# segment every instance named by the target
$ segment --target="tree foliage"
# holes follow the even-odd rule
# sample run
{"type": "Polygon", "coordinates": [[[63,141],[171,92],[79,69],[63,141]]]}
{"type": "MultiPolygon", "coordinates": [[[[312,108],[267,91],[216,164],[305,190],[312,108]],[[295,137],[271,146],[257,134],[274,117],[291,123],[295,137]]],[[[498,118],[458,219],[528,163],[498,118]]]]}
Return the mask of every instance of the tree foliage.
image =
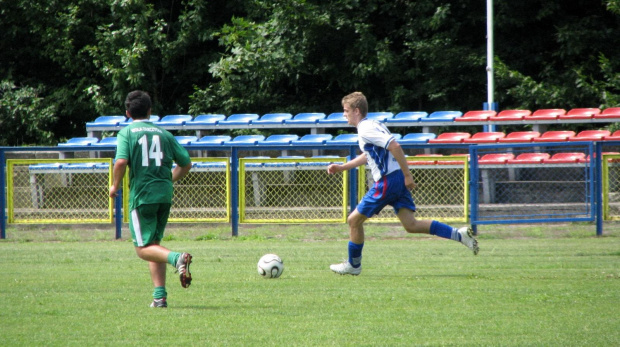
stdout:
{"type": "MultiPolygon", "coordinates": [[[[486,100],[486,2],[477,0],[414,1],[352,0],[164,0],[155,2],[143,0],[0,0],[0,80],[2,84],[2,127],[12,123],[18,109],[23,119],[46,129],[5,133],[3,144],[41,143],[85,133],[85,123],[101,114],[123,114],[122,102],[128,90],[144,89],[154,97],[154,114],[203,113],[337,111],[341,96],[357,89],[368,95],[371,109],[397,112],[405,110],[479,109],[486,100]]],[[[620,37],[616,34],[620,26],[620,0],[548,0],[495,0],[495,97],[501,108],[584,107],[616,107],[620,101],[620,37]]]]}

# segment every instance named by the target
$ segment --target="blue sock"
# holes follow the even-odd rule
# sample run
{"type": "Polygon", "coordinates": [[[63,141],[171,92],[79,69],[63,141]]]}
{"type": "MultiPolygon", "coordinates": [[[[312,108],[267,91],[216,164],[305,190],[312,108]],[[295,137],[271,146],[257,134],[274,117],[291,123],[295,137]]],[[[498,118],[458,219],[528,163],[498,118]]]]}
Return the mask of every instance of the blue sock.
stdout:
{"type": "Polygon", "coordinates": [[[434,220],[433,220],[431,224],[430,233],[431,235],[435,235],[440,237],[457,241],[461,241],[461,236],[457,231],[458,229],[434,220]]]}
{"type": "Polygon", "coordinates": [[[348,252],[349,256],[348,261],[354,268],[357,268],[361,266],[362,255],[362,251],[364,244],[356,244],[350,241],[349,240],[348,247],[348,252]]]}

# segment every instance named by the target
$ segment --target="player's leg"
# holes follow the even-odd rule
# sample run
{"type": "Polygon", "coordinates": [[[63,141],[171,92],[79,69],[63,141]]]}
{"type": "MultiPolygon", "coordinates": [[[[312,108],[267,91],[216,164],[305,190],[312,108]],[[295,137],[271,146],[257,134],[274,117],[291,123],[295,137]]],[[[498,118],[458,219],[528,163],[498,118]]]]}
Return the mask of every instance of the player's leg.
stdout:
{"type": "Polygon", "coordinates": [[[464,227],[459,229],[437,221],[435,220],[417,220],[414,215],[413,211],[407,208],[399,208],[397,215],[403,226],[408,233],[425,233],[460,242],[473,251],[474,255],[477,255],[479,249],[477,241],[469,227],[464,227]]]}
{"type": "Polygon", "coordinates": [[[362,214],[356,209],[349,215],[347,221],[349,225],[350,236],[350,240],[348,244],[348,260],[338,264],[333,264],[329,267],[332,271],[342,275],[359,275],[361,272],[361,266],[362,252],[364,244],[364,231],[363,224],[368,217],[362,214]]]}
{"type": "Polygon", "coordinates": [[[167,307],[167,293],[165,288],[166,284],[166,262],[155,262],[149,261],[149,268],[154,288],[153,295],[153,302],[151,303],[151,307],[167,307]]]}

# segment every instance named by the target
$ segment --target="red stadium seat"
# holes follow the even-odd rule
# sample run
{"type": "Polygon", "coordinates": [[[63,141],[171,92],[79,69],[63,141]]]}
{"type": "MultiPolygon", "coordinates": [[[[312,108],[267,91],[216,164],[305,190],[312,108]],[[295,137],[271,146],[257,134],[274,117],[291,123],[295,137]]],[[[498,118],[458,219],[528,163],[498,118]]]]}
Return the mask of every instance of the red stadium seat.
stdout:
{"type": "Polygon", "coordinates": [[[463,143],[464,140],[471,137],[471,134],[464,132],[446,132],[448,133],[443,133],[439,135],[434,139],[431,139],[427,142],[432,143],[463,143]]]}
{"type": "Polygon", "coordinates": [[[498,142],[498,140],[506,136],[503,132],[480,132],[475,134],[470,138],[466,139],[464,139],[463,143],[494,143],[498,142]]]}
{"type": "Polygon", "coordinates": [[[504,138],[499,139],[499,143],[524,143],[532,142],[534,138],[540,137],[540,132],[536,131],[519,131],[515,132],[508,133],[504,138]]]}
{"type": "Polygon", "coordinates": [[[556,164],[573,163],[582,163],[586,161],[586,157],[585,153],[577,152],[566,152],[562,153],[558,153],[554,154],[551,158],[543,160],[543,163],[552,163],[556,164]]]}
{"type": "Polygon", "coordinates": [[[566,114],[566,110],[562,109],[539,109],[541,110],[537,110],[532,114],[523,118],[526,120],[534,121],[541,120],[556,120],[558,119],[560,115],[562,115],[566,114]]]}
{"type": "Polygon", "coordinates": [[[605,141],[620,141],[620,130],[617,130],[609,136],[604,138],[605,141]]]}
{"type": "Polygon", "coordinates": [[[607,130],[585,130],[580,132],[575,136],[568,139],[570,141],[600,141],[607,137],[611,135],[611,132],[607,130]]]}
{"type": "Polygon", "coordinates": [[[535,164],[542,163],[546,159],[550,159],[550,154],[546,153],[538,152],[534,152],[530,153],[523,153],[519,154],[516,158],[508,160],[507,163],[512,164],[535,164]]]}
{"type": "Polygon", "coordinates": [[[481,157],[479,161],[479,164],[484,165],[505,164],[506,164],[508,160],[513,159],[514,159],[514,154],[510,153],[495,153],[493,154],[486,154],[481,157]]]}
{"type": "Polygon", "coordinates": [[[478,111],[470,111],[466,112],[463,116],[456,118],[455,117],[455,122],[462,122],[481,121],[485,121],[489,120],[489,118],[495,115],[496,115],[496,111],[490,110],[482,110],[478,111]]]}
{"type": "Polygon", "coordinates": [[[602,112],[594,116],[595,119],[610,118],[620,119],[620,107],[613,107],[605,109],[602,112]]]}
{"type": "Polygon", "coordinates": [[[544,133],[539,137],[533,139],[533,142],[561,142],[568,141],[568,138],[573,137],[577,134],[573,131],[548,131],[544,133]]]}
{"type": "Polygon", "coordinates": [[[527,110],[504,110],[489,119],[491,121],[518,121],[522,120],[527,116],[531,115],[531,111],[527,110]]]}
{"type": "Polygon", "coordinates": [[[596,108],[576,108],[570,110],[564,115],[560,115],[559,118],[561,120],[573,120],[578,119],[576,120],[585,119],[590,119],[594,118],[595,115],[600,113],[600,109],[596,108]]]}

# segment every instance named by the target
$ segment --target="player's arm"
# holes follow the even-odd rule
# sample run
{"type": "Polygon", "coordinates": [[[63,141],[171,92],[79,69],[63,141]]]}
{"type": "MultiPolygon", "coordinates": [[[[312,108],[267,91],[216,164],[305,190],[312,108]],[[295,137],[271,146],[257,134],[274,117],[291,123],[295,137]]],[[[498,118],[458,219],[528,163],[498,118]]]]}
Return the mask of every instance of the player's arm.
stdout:
{"type": "Polygon", "coordinates": [[[330,164],[327,169],[328,174],[332,174],[347,170],[349,170],[360,166],[366,164],[367,161],[365,153],[362,153],[352,160],[347,162],[344,164],[330,164]]]}
{"type": "Polygon", "coordinates": [[[109,197],[114,198],[117,196],[120,189],[122,180],[125,174],[128,163],[128,159],[117,159],[114,165],[113,170],[113,183],[109,190],[109,197]]]}
{"type": "Polygon", "coordinates": [[[407,188],[411,190],[415,188],[416,186],[408,166],[406,158],[401,146],[396,140],[390,142],[387,148],[391,153],[394,157],[398,163],[404,175],[404,181],[407,188]]]}
{"type": "Polygon", "coordinates": [[[172,181],[175,182],[181,179],[186,176],[189,172],[192,166],[191,162],[185,166],[183,166],[177,165],[172,171],[172,181]]]}

